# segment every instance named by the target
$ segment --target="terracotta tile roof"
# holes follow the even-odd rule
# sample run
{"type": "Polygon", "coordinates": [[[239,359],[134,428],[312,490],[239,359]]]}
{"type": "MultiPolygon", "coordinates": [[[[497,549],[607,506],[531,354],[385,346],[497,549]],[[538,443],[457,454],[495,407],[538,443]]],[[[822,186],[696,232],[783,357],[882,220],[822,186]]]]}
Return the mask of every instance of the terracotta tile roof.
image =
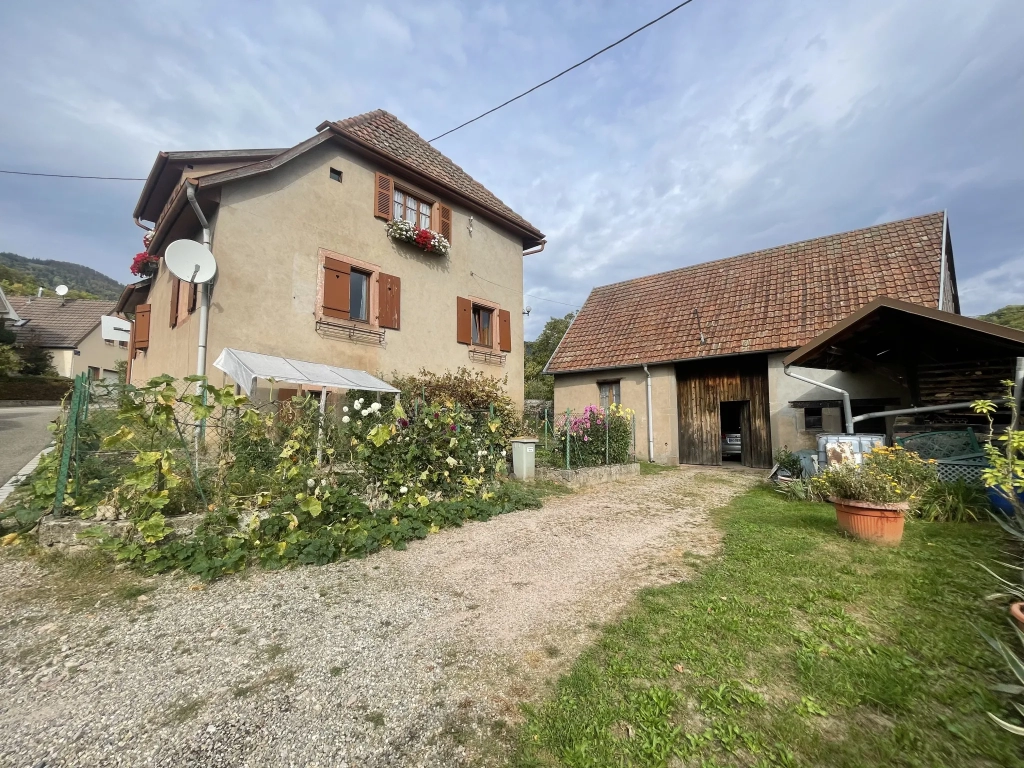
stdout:
{"type": "Polygon", "coordinates": [[[937,306],[944,216],[941,212],[718,260],[594,289],[546,368],[553,373],[627,366],[749,352],[798,348],[880,295],[933,307],[937,306]],[[700,344],[700,328],[693,310],[698,310],[706,344],[700,344]]]}
{"type": "Polygon", "coordinates": [[[22,319],[29,321],[16,329],[18,344],[30,343],[49,348],[74,348],[99,324],[101,316],[114,313],[116,302],[75,299],[62,300],[55,297],[9,297],[10,303],[22,319]]]}
{"type": "Polygon", "coordinates": [[[427,176],[461,193],[478,203],[529,229],[538,236],[543,237],[539,231],[451,160],[435,148],[395,116],[383,110],[377,110],[342,120],[332,124],[339,132],[356,138],[380,151],[408,164],[427,176]]]}

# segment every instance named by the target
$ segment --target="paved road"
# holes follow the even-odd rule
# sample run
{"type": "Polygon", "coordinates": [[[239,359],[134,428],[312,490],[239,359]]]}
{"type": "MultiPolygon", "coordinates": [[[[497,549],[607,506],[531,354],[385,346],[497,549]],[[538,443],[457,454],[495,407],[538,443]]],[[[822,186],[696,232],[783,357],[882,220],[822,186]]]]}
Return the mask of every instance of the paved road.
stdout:
{"type": "Polygon", "coordinates": [[[35,406],[33,407],[8,407],[0,408],[0,487],[5,483],[51,441],[52,436],[47,427],[48,423],[57,417],[59,406],[35,406]]]}

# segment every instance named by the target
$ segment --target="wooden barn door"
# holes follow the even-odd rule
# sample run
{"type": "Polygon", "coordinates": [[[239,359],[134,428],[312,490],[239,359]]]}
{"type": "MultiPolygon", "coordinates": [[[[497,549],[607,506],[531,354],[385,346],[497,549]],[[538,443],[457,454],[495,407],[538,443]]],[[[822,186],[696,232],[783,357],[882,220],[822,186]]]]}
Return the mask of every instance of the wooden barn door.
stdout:
{"type": "Polygon", "coordinates": [[[742,464],[754,467],[771,467],[767,357],[758,355],[718,359],[680,364],[677,369],[679,428],[679,452],[680,464],[721,465],[721,405],[723,401],[743,401],[741,423],[742,445],[742,464]]]}

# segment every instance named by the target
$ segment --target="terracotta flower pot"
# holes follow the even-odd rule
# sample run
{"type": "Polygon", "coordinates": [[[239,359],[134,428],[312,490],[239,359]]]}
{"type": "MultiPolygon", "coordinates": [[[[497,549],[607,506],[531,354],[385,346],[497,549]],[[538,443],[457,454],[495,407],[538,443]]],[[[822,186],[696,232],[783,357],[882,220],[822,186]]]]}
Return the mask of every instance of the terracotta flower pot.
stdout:
{"type": "Polygon", "coordinates": [[[1010,614],[1020,629],[1024,630],[1024,602],[1015,602],[1010,605],[1010,614]]]}
{"type": "Polygon", "coordinates": [[[909,503],[886,503],[830,498],[836,510],[838,525],[841,530],[854,537],[887,546],[896,546],[901,542],[904,528],[904,515],[909,507],[909,503]]]}

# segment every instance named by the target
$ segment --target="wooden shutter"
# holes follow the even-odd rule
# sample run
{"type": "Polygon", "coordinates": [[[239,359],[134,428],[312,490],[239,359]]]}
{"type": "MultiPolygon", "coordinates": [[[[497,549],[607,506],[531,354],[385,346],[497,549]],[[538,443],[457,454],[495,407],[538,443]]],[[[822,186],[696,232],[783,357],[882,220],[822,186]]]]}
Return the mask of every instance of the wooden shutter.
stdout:
{"type": "Polygon", "coordinates": [[[137,306],[134,325],[135,331],[135,348],[142,350],[148,349],[150,331],[151,309],[151,305],[147,304],[137,306]]]}
{"type": "Polygon", "coordinates": [[[180,279],[172,276],[171,285],[170,310],[170,328],[176,327],[177,323],[178,308],[180,287],[180,279]]]}
{"type": "Polygon", "coordinates": [[[439,232],[450,244],[452,240],[452,209],[444,205],[440,205],[440,219],[439,232]]]}
{"type": "Polygon", "coordinates": [[[400,304],[401,282],[399,277],[380,273],[378,277],[378,323],[381,328],[400,330],[400,304]]]}
{"type": "Polygon", "coordinates": [[[197,304],[198,289],[199,291],[201,285],[193,283],[190,287],[188,306],[188,313],[190,314],[195,311],[197,304]]]}
{"type": "Polygon", "coordinates": [[[390,177],[376,171],[375,176],[374,199],[374,216],[388,221],[392,220],[393,204],[393,182],[390,177]]]}
{"type": "Polygon", "coordinates": [[[457,296],[457,343],[469,345],[472,344],[472,302],[468,299],[457,296]]]}
{"type": "Polygon", "coordinates": [[[294,397],[298,395],[298,388],[282,388],[278,389],[276,398],[278,402],[289,402],[294,397]]]}
{"type": "Polygon", "coordinates": [[[498,314],[499,324],[499,338],[500,350],[503,352],[512,352],[511,317],[509,310],[499,310],[498,314]]]}
{"type": "Polygon", "coordinates": [[[324,269],[323,311],[324,316],[341,319],[350,319],[350,268],[348,264],[331,258],[325,258],[324,269]]]}

